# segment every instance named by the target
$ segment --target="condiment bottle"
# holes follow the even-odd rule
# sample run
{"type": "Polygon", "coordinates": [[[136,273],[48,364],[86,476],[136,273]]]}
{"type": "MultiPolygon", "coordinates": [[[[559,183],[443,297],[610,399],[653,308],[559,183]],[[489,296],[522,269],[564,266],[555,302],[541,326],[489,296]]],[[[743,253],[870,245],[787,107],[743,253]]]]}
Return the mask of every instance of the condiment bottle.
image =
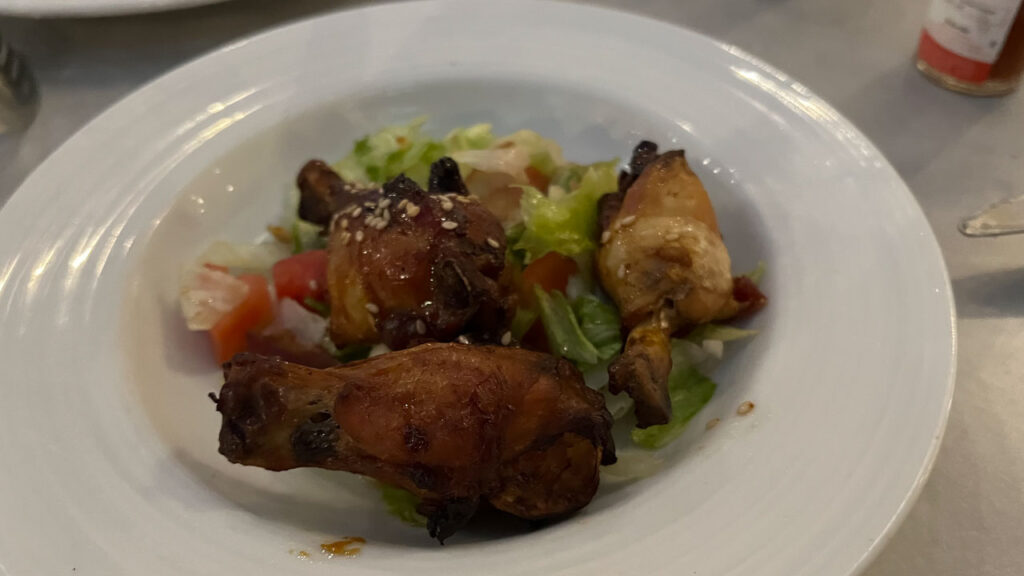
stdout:
{"type": "Polygon", "coordinates": [[[943,87],[972,95],[992,96],[1011,93],[1019,84],[1024,63],[1024,10],[1020,10],[1024,0],[932,0],[921,35],[918,51],[917,67],[925,75],[943,87]]]}

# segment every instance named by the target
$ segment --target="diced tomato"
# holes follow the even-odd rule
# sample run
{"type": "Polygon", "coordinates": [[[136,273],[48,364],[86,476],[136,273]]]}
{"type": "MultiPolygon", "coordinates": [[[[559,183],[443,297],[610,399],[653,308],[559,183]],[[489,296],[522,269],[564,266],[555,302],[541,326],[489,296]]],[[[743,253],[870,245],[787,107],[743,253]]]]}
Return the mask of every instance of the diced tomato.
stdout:
{"type": "Polygon", "coordinates": [[[290,298],[304,305],[307,298],[322,302],[327,302],[327,266],[328,258],[326,250],[314,250],[295,255],[276,262],[272,268],[272,276],[278,299],[290,298]]]}
{"type": "Polygon", "coordinates": [[[530,303],[534,301],[533,285],[537,285],[547,292],[555,290],[565,292],[570,277],[578,271],[578,267],[575,261],[569,257],[556,252],[550,252],[530,263],[522,272],[520,296],[530,303]]]}
{"type": "Polygon", "coordinates": [[[767,303],[767,298],[756,284],[746,276],[741,276],[733,278],[733,299],[743,306],[742,307],[736,318],[750,316],[764,308],[767,303]]]}
{"type": "Polygon", "coordinates": [[[227,362],[238,353],[247,350],[247,333],[261,330],[273,321],[274,311],[268,284],[264,277],[257,275],[243,275],[238,278],[247,284],[249,289],[248,294],[242,302],[225,315],[211,328],[209,332],[215,356],[219,363],[227,362]]]}
{"type": "Polygon", "coordinates": [[[539,170],[529,165],[524,171],[530,185],[543,192],[548,189],[550,182],[549,178],[539,170]]]}

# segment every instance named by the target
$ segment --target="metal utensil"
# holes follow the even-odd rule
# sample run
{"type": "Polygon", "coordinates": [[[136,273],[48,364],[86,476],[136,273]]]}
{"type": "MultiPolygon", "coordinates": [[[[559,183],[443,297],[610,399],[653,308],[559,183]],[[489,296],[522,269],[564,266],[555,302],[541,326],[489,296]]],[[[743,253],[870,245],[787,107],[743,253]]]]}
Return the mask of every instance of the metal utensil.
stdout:
{"type": "Polygon", "coordinates": [[[1024,233],[1024,195],[1001,200],[990,205],[975,214],[962,219],[958,227],[961,233],[969,237],[988,237],[1024,233]]]}
{"type": "Polygon", "coordinates": [[[25,130],[34,119],[38,108],[38,91],[36,82],[24,57],[7,44],[0,34],[0,133],[25,130]]]}

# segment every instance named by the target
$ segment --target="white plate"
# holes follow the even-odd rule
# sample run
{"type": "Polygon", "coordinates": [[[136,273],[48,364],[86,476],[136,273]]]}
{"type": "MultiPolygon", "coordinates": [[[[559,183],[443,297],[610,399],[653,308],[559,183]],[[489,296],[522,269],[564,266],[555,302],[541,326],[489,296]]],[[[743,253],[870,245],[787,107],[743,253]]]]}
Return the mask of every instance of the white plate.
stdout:
{"type": "Polygon", "coordinates": [[[0,14],[33,17],[56,17],[105,16],[152,12],[185,8],[221,2],[225,0],[0,0],[0,14]]]}
{"type": "Polygon", "coordinates": [[[389,5],[319,17],[234,44],[147,85],[92,122],[39,168],[0,213],[0,362],[4,367],[0,423],[0,570],[6,574],[248,574],[411,573],[422,574],[671,574],[846,575],[862,569],[905,514],[926,477],[940,441],[952,392],[954,353],[952,299],[940,251],[916,202],[887,161],[849,122],[794,80],[736,49],[689,32],[635,16],[559,3],[464,1],[389,5]],[[215,238],[252,239],[278,212],[299,166],[310,157],[338,158],[364,131],[429,113],[434,132],[477,121],[493,121],[498,132],[531,127],[561,142],[570,157],[582,162],[626,155],[640,137],[685,148],[713,196],[738,271],[767,261],[770,305],[755,321],[761,336],[734,351],[717,376],[720,391],[679,442],[664,452],[666,467],[658,476],[632,484],[606,485],[588,509],[561,523],[527,534],[489,524],[460,534],[443,547],[387,516],[366,482],[350,476],[311,470],[276,473],[230,465],[215,452],[219,418],[205,394],[219,387],[219,376],[201,336],[185,332],[174,306],[177,267],[215,238]],[[317,547],[326,540],[355,535],[369,540],[358,559],[323,559],[317,547]],[[758,405],[748,417],[734,414],[745,399],[758,405]],[[715,416],[723,423],[709,432],[703,424],[715,416]]]}

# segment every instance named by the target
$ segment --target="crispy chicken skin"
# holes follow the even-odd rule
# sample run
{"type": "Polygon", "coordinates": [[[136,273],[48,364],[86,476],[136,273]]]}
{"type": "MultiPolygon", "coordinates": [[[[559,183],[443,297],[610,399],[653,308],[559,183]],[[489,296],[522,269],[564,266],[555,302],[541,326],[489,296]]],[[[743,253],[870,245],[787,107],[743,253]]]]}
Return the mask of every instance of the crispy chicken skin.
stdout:
{"type": "Polygon", "coordinates": [[[499,220],[467,192],[456,163],[444,157],[432,165],[427,192],[402,175],[378,188],[365,188],[346,183],[321,161],[310,161],[299,174],[300,216],[320,223],[328,213],[328,284],[331,309],[330,336],[337,346],[382,342],[392,349],[401,349],[432,341],[450,341],[465,333],[475,342],[499,343],[515,310],[505,278],[505,235],[499,220]]]}
{"type": "MultiPolygon", "coordinates": [[[[643,142],[635,149],[629,172],[620,175],[620,193],[607,196],[599,206],[599,218],[606,234],[598,255],[598,270],[603,286],[618,306],[625,326],[631,330],[624,352],[609,368],[609,388],[614,393],[625,391],[636,400],[639,427],[667,423],[672,415],[666,382],[671,368],[669,337],[677,330],[712,321],[727,320],[753,308],[755,296],[744,292],[742,298],[737,298],[729,255],[723,242],[711,201],[701,182],[689,166],[681,149],[657,155],[657,147],[649,142],[643,142]]],[[[757,307],[764,304],[764,297],[758,293],[757,307]]]]}
{"type": "Polygon", "coordinates": [[[525,519],[541,519],[567,514],[588,504],[599,485],[599,464],[616,461],[610,430],[612,421],[600,394],[586,387],[578,370],[563,359],[515,348],[434,343],[337,367],[320,370],[244,353],[225,365],[225,383],[216,402],[222,417],[219,451],[232,462],[278,471],[301,467],[318,467],[366,475],[410,491],[422,498],[421,511],[427,515],[430,534],[443,541],[471,517],[481,502],[525,519]]]}

